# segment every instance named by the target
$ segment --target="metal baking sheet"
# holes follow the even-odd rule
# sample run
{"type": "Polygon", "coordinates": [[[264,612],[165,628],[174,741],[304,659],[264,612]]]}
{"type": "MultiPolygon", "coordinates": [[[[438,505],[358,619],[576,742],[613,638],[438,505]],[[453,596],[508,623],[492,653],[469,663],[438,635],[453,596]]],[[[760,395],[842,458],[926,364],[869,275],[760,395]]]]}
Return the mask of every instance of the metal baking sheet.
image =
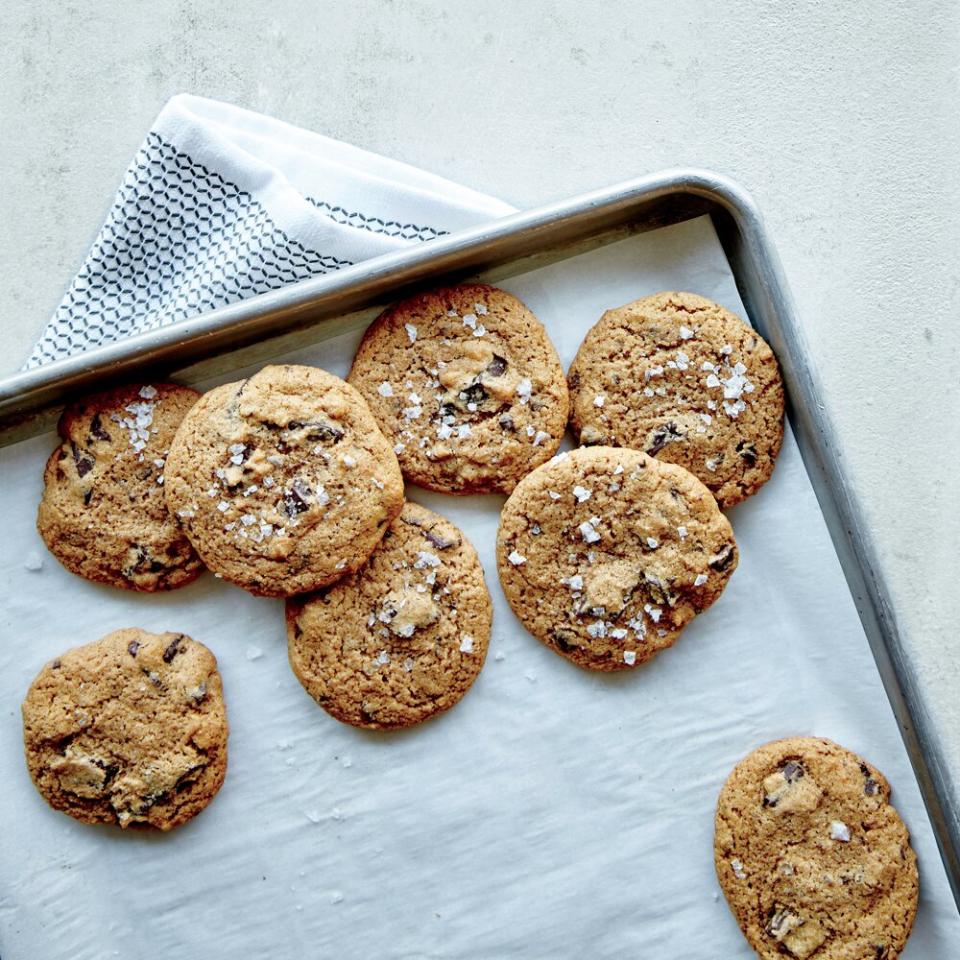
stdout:
{"type": "MultiPolygon", "coordinates": [[[[678,646],[635,676],[611,681],[580,674],[524,634],[489,583],[498,603],[492,656],[476,688],[455,712],[418,730],[385,739],[341,728],[312,706],[285,668],[279,608],[208,579],[163,599],[123,596],[69,577],[49,558],[39,575],[23,566],[49,436],[3,451],[3,483],[24,500],[12,516],[3,567],[6,644],[0,662],[9,714],[0,742],[0,765],[10,786],[0,803],[5,821],[22,827],[0,835],[0,953],[9,960],[24,956],[106,956],[134,938],[145,954],[182,948],[187,929],[204,931],[221,945],[294,956],[313,943],[341,956],[535,956],[618,955],[628,949],[703,957],[750,955],[717,893],[711,865],[710,812],[724,774],[738,757],[762,740],[789,733],[820,733],[863,751],[888,774],[922,860],[924,900],[907,956],[947,957],[958,933],[945,878],[909,766],[822,521],[783,537],[788,518],[819,513],[793,442],[788,442],[771,485],[731,514],[745,560],[720,604],[689,629],[678,646]],[[82,827],[43,808],[21,768],[16,703],[43,659],[127,621],[160,628],[175,624],[212,645],[223,665],[233,728],[231,771],[222,795],[202,817],[170,837],[129,836],[82,827]],[[41,598],[53,596],[83,635],[68,634],[41,598]],[[797,537],[819,549],[816,579],[798,547],[797,537]],[[806,623],[786,631],[782,601],[806,623]],[[812,663],[817,669],[808,689],[796,679],[812,663]],[[289,939],[278,953],[278,929],[289,939]]],[[[395,270],[397,287],[486,265],[489,276],[524,297],[547,324],[566,362],[601,309],[661,288],[690,286],[742,312],[731,263],[751,317],[771,340],[785,368],[800,436],[810,415],[790,333],[790,314],[769,249],[714,209],[726,257],[704,219],[643,236],[635,230],[704,211],[701,201],[648,208],[640,188],[625,206],[622,195],[509,219],[498,242],[482,235],[437,243],[433,275],[419,250],[395,270]],[[591,284],[603,293],[594,305],[582,297],[591,284]]],[[[260,324],[266,315],[301,332],[189,369],[186,380],[230,379],[241,362],[292,353],[342,373],[368,311],[319,326],[313,321],[392,296],[375,265],[367,278],[289,294],[314,304],[309,324],[274,300],[237,322],[260,324]]],[[[9,380],[0,391],[21,435],[37,423],[21,417],[68,387],[147,363],[177,363],[162,343],[136,344],[101,368],[97,358],[57,365],[64,377],[22,379],[21,405],[11,402],[9,380]]],[[[412,492],[462,525],[477,544],[493,582],[492,538],[499,498],[443,498],[412,492]]],[[[179,356],[196,358],[227,332],[222,315],[197,322],[204,337],[186,341],[179,356]]],[[[817,481],[817,434],[807,440],[807,469],[817,481]]],[[[930,757],[914,748],[921,770],[930,757]]]]}

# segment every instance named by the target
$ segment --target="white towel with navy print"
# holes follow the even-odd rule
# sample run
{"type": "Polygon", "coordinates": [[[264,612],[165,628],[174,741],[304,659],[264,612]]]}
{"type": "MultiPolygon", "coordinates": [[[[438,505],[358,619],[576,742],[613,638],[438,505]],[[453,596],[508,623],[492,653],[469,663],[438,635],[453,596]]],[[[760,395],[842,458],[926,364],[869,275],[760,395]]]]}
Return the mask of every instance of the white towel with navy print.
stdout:
{"type": "Polygon", "coordinates": [[[33,367],[298,281],[511,213],[509,205],[418,169],[243,109],[183,94],[167,103],[128,169],[107,218],[83,264],[26,364],[33,367]]]}

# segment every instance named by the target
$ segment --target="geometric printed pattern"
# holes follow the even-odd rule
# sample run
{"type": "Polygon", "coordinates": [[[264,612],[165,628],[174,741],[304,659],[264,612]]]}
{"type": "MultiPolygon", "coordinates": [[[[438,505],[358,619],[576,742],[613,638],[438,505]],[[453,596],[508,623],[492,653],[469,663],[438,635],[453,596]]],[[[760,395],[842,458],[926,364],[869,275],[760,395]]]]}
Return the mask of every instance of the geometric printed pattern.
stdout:
{"type": "Polygon", "coordinates": [[[392,237],[398,237],[408,240],[419,240],[423,241],[447,235],[449,231],[414,224],[368,216],[356,211],[350,212],[343,208],[312,197],[305,197],[311,203],[336,222],[392,237]]]}
{"type": "MultiPolygon", "coordinates": [[[[279,228],[265,209],[252,195],[151,132],[129,167],[110,212],[85,261],[25,366],[30,368],[150,329],[163,326],[277,287],[352,265],[350,261],[309,249],[279,228]]],[[[413,227],[330,207],[331,212],[367,229],[405,237],[413,227]]],[[[428,239],[443,232],[418,227],[409,238],[428,239]]]]}

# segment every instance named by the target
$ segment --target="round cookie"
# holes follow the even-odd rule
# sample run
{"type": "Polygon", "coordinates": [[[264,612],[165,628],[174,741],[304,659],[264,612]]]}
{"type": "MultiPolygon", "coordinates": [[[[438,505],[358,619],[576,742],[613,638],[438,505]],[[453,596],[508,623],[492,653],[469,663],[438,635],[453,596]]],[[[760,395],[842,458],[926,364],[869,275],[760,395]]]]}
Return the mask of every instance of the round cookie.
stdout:
{"type": "Polygon", "coordinates": [[[167,459],[165,487],[168,507],[178,517],[198,553],[214,573],[261,596],[285,596],[317,589],[355,570],[363,564],[403,505],[403,483],[397,460],[356,389],[319,368],[285,365],[266,367],[248,379],[215,388],[203,396],[181,424],[167,459]]]}
{"type": "Polygon", "coordinates": [[[203,565],[165,503],[163,487],[167,453],[180,422],[199,396],[195,390],[174,384],[122,386],[89,396],[65,408],[57,428],[64,442],[49,456],[44,473],[44,490],[38,512],[37,529],[51,552],[68,570],[87,579],[134,590],[151,591],[174,589],[192,581],[203,571],[203,565]]]}
{"type": "Polygon", "coordinates": [[[497,539],[497,565],[504,592],[512,609],[528,631],[556,652],[584,668],[609,671],[636,666],[674,643],[685,624],[716,601],[738,563],[738,552],[731,528],[709,491],[686,470],[627,448],[588,447],[561,454],[523,479],[503,507],[497,539]]]}
{"type": "Polygon", "coordinates": [[[569,370],[571,425],[581,444],[628,446],[687,468],[711,490],[722,508],[730,507],[756,492],[770,478],[783,436],[784,392],[776,359],[764,340],[738,317],[707,299],[689,293],[665,292],[608,311],[588,333],[569,370]]]}
{"type": "Polygon", "coordinates": [[[484,663],[491,629],[492,605],[475,549],[451,522],[421,506],[408,501],[363,569],[312,596],[287,601],[288,646],[290,663],[298,679],[315,700],[336,719],[359,727],[390,729],[415,724],[455,705],[474,682],[484,663]]]}
{"type": "Polygon", "coordinates": [[[760,957],[826,960],[893,960],[898,957],[910,932],[917,907],[918,873],[906,826],[890,803],[890,788],[883,776],[863,759],[826,739],[798,737],[771,742],[751,753],[736,766],[720,792],[715,823],[715,864],[720,885],[747,940],[760,957]]]}
{"type": "Polygon", "coordinates": [[[86,823],[149,825],[166,831],[185,822],[201,811],[220,789],[226,772],[228,727],[216,659],[206,647],[180,633],[153,634],[138,629],[121,629],[87,645],[71,649],[45,666],[33,682],[22,705],[25,751],[30,777],[50,806],[86,823]]]}
{"type": "Polygon", "coordinates": [[[510,492],[519,479],[555,453],[562,439],[568,414],[568,390],[559,359],[542,325],[520,301],[504,291],[483,284],[466,284],[417,295],[386,310],[368,329],[358,349],[348,379],[363,394],[397,454],[405,477],[429,489],[447,493],[510,492]]]}

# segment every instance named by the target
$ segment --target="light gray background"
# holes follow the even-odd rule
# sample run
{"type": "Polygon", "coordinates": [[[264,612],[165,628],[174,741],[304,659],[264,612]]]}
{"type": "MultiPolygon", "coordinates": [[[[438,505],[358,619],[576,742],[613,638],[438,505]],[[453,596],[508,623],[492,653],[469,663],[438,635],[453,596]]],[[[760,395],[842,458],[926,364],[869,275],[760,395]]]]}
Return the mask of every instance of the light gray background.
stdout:
{"type": "Polygon", "coordinates": [[[5,6],[0,64],[0,239],[5,295],[0,302],[0,373],[19,367],[93,237],[128,161],[164,101],[178,91],[222,98],[416,164],[526,207],[663,167],[693,163],[730,174],[755,194],[777,242],[825,387],[824,403],[838,425],[849,472],[862,493],[910,648],[929,685],[931,700],[960,769],[960,589],[957,585],[960,419],[960,194],[957,177],[960,154],[960,6],[952,0],[873,0],[858,4],[684,0],[455,3],[373,0],[339,2],[78,4],[18,0],[5,6]]]}

